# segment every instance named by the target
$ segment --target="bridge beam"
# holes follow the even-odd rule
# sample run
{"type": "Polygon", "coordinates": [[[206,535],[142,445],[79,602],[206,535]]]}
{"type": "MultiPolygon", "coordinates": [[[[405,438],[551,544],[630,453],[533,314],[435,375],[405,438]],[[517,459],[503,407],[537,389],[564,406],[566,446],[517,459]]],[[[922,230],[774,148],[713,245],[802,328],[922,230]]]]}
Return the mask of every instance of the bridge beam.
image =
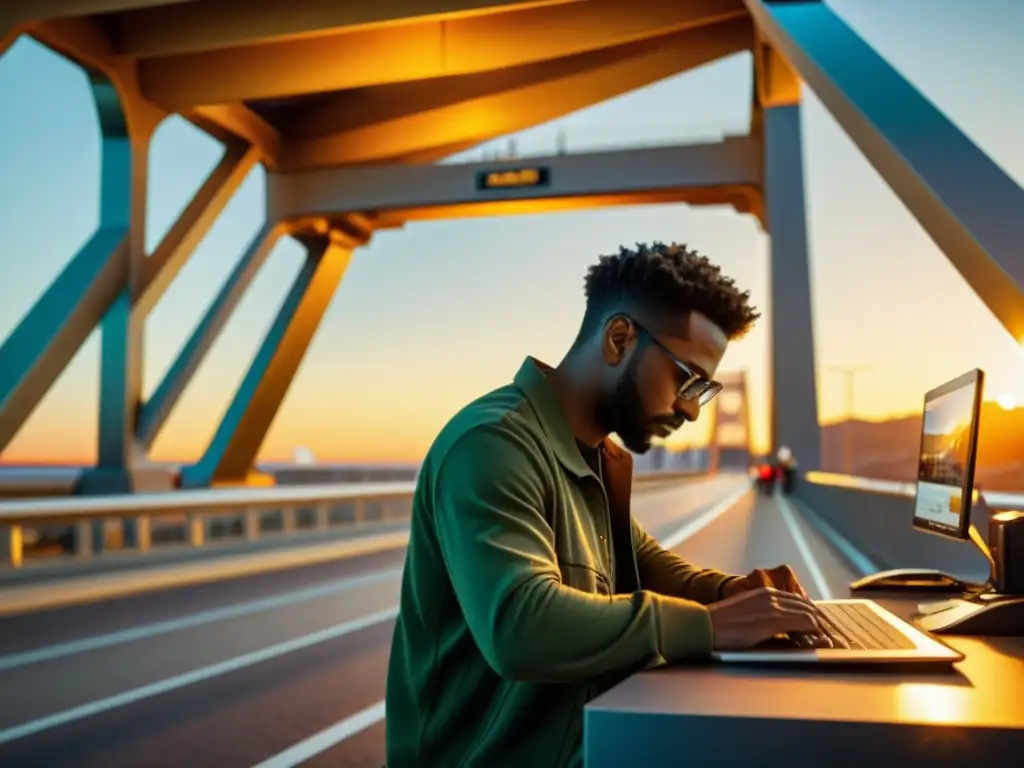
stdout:
{"type": "MultiPolygon", "coordinates": [[[[690,0],[684,4],[657,0],[633,0],[626,9],[619,0],[590,0],[530,7],[505,13],[392,25],[381,28],[346,30],[330,35],[301,36],[250,46],[234,46],[221,49],[139,59],[139,75],[145,96],[167,109],[178,110],[208,104],[273,99],[487,72],[500,76],[501,70],[530,63],[550,63],[561,58],[647,40],[665,34],[746,15],[740,0],[690,0]]],[[[366,5],[367,12],[386,3],[317,3],[319,16],[342,15],[352,5],[366,5]]],[[[275,10],[278,28],[282,17],[299,18],[290,4],[275,10]]],[[[245,28],[248,9],[230,19],[233,29],[245,28]]],[[[185,7],[178,15],[194,19],[198,10],[185,7]]],[[[191,28],[177,39],[192,39],[191,28]]],[[[212,13],[218,2],[208,4],[212,13]]]]}
{"type": "Polygon", "coordinates": [[[504,70],[373,88],[365,92],[340,93],[294,113],[287,122],[288,146],[282,155],[281,169],[296,171],[341,164],[394,162],[400,157],[466,142],[483,142],[501,135],[525,129],[749,48],[752,40],[752,24],[743,17],[697,30],[679,32],[648,40],[544,62],[515,66],[504,70]]]}
{"type": "Polygon", "coordinates": [[[258,149],[260,153],[258,160],[270,168],[275,168],[281,152],[282,140],[280,133],[264,119],[243,104],[224,104],[206,106],[182,112],[183,117],[228,147],[240,140],[258,149]]]}
{"type": "Polygon", "coordinates": [[[28,28],[27,24],[0,19],[0,58],[28,28]]]}
{"type": "Polygon", "coordinates": [[[378,0],[374,2],[324,2],[320,0],[290,0],[285,5],[278,0],[207,0],[194,8],[171,5],[148,8],[116,15],[110,19],[116,48],[120,54],[142,58],[250,46],[271,41],[292,40],[318,36],[330,36],[363,28],[377,28],[421,22],[447,22],[482,15],[555,5],[581,2],[581,0],[418,0],[378,0]]]}
{"type": "Polygon", "coordinates": [[[182,473],[182,486],[191,487],[244,482],[251,473],[259,450],[351,258],[354,241],[350,235],[332,230],[326,234],[300,237],[307,250],[307,258],[204,455],[195,465],[185,468],[182,473]]]}
{"type": "Polygon", "coordinates": [[[361,210],[378,210],[402,220],[568,209],[586,206],[648,202],[684,202],[712,204],[756,205],[762,178],[760,141],[755,137],[737,137],[713,144],[551,157],[493,163],[340,167],[299,174],[268,174],[268,215],[270,221],[286,221],[305,216],[334,216],[361,210]],[[507,169],[542,174],[538,185],[481,189],[480,178],[507,169]]]}
{"type": "Polygon", "coordinates": [[[809,86],[985,304],[1013,337],[1024,344],[1024,251],[1020,248],[1024,238],[1024,191],[915,88],[824,4],[817,0],[744,0],[762,35],[777,49],[809,86]]]}
{"type": "Polygon", "coordinates": [[[195,2],[195,0],[5,0],[0,6],[0,55],[9,43],[20,34],[31,30],[35,23],[49,20],[105,13],[127,11],[159,5],[195,2]]]}

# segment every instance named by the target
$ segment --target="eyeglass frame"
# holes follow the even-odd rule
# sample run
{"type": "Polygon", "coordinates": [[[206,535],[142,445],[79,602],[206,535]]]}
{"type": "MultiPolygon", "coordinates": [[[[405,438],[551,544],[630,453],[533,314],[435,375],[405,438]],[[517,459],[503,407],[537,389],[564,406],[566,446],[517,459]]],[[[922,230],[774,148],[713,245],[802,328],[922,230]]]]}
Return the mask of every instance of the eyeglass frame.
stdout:
{"type": "Polygon", "coordinates": [[[622,316],[633,324],[639,332],[652,342],[686,375],[687,379],[678,389],[676,395],[677,399],[688,401],[697,398],[699,406],[703,407],[722,391],[723,385],[719,382],[703,375],[693,370],[690,365],[684,362],[651,332],[627,314],[622,316]],[[696,385],[703,385],[703,389],[693,392],[687,392],[696,385]]]}

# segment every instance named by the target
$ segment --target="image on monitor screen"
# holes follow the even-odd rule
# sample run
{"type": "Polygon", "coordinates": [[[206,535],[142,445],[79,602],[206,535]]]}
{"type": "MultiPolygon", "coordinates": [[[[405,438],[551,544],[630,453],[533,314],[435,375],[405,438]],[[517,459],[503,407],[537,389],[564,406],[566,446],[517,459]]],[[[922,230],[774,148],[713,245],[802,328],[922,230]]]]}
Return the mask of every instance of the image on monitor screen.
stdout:
{"type": "Polygon", "coordinates": [[[975,432],[975,411],[980,380],[971,376],[960,385],[947,391],[937,391],[928,395],[924,409],[914,517],[917,525],[940,532],[961,536],[964,528],[963,519],[965,502],[969,507],[969,498],[965,498],[965,488],[969,491],[973,473],[971,457],[975,432]]]}

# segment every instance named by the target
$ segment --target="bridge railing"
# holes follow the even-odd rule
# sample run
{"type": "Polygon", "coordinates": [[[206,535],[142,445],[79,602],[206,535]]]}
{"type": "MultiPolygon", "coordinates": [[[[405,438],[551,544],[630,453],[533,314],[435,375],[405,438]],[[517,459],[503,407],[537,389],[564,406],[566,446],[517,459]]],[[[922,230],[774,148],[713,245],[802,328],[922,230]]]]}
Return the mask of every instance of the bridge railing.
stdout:
{"type": "MultiPolygon", "coordinates": [[[[135,551],[142,553],[173,547],[201,547],[212,542],[255,542],[268,533],[277,536],[348,530],[399,523],[409,518],[415,482],[330,483],[249,488],[224,488],[111,496],[78,496],[19,498],[0,501],[0,568],[20,568],[26,563],[26,551],[38,553],[28,559],[51,560],[42,544],[49,542],[51,553],[87,560],[106,548],[111,532],[120,533],[127,521],[134,526],[135,551]]],[[[702,476],[703,470],[637,472],[633,482],[641,486],[702,476]]]]}
{"type": "MultiPolygon", "coordinates": [[[[804,503],[808,518],[839,550],[847,553],[855,568],[863,572],[908,567],[937,568],[962,577],[979,578],[987,574],[988,565],[983,555],[974,546],[915,529],[912,525],[915,490],[915,483],[888,481],[821,472],[807,472],[797,487],[797,498],[804,503]]],[[[992,511],[1024,510],[1024,493],[984,492],[985,501],[992,511]]],[[[972,522],[986,541],[990,521],[976,506],[971,512],[972,522]]]]}
{"type": "Polygon", "coordinates": [[[441,160],[438,164],[453,164],[487,162],[513,162],[532,158],[576,154],[583,154],[717,143],[731,137],[748,135],[751,131],[749,121],[732,121],[728,124],[714,123],[692,124],[656,124],[648,122],[599,126],[577,125],[544,125],[509,136],[499,137],[441,160]]]}

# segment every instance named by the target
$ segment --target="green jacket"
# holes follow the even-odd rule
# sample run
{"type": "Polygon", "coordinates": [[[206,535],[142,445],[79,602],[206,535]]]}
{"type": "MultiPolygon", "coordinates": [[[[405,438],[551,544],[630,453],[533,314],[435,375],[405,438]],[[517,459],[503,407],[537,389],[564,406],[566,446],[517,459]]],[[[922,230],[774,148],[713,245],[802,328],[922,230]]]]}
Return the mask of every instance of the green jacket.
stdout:
{"type": "Polygon", "coordinates": [[[469,767],[558,768],[581,765],[582,716],[585,703],[632,672],[691,657],[707,657],[713,645],[707,604],[717,599],[727,574],[693,567],[660,547],[630,516],[631,455],[605,440],[592,469],[568,427],[560,404],[539,363],[528,357],[513,382],[467,405],[440,432],[423,463],[414,497],[410,536],[387,678],[386,701],[387,765],[391,768],[444,768],[469,767]]]}

